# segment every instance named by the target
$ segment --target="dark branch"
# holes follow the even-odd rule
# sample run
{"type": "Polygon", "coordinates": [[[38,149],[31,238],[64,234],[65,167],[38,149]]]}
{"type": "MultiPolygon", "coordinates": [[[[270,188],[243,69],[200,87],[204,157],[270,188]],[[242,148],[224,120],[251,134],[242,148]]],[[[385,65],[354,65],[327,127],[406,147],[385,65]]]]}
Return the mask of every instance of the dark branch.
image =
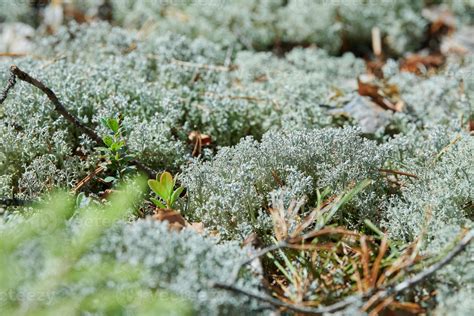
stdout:
{"type": "Polygon", "coordinates": [[[55,94],[51,89],[47,87],[40,81],[32,77],[28,74],[24,72],[16,66],[12,65],[10,69],[11,73],[19,79],[28,83],[36,87],[46,94],[49,99],[55,107],[54,109],[68,121],[79,129],[85,134],[95,141],[99,144],[102,144],[102,139],[90,128],[85,125],[69,112],[67,110],[61,103],[55,94]]]}
{"type": "Polygon", "coordinates": [[[274,306],[283,308],[299,313],[314,315],[322,315],[328,313],[339,311],[350,305],[359,301],[360,299],[360,295],[351,296],[344,300],[339,302],[332,305],[319,308],[315,308],[302,306],[298,306],[293,304],[289,304],[269,296],[268,295],[253,293],[235,286],[226,284],[218,283],[211,285],[215,288],[226,290],[245,295],[245,296],[264,302],[268,303],[274,306]]]}
{"type": "Polygon", "coordinates": [[[2,92],[0,99],[0,104],[1,104],[5,101],[8,96],[9,91],[15,86],[16,82],[16,75],[12,73],[8,81],[8,83],[4,90],[2,92]]]}
{"type": "MultiPolygon", "coordinates": [[[[104,145],[102,139],[95,131],[84,124],[67,110],[59,100],[53,91],[42,83],[42,82],[32,77],[20,69],[15,65],[10,66],[11,75],[7,86],[4,90],[0,99],[0,105],[4,102],[8,95],[9,90],[15,85],[17,78],[34,86],[41,90],[49,99],[53,104],[55,108],[54,109],[70,123],[79,129],[80,131],[88,136],[98,144],[104,145]]],[[[131,163],[136,166],[141,170],[145,172],[148,176],[154,178],[157,172],[137,160],[133,160],[131,163]]]]}

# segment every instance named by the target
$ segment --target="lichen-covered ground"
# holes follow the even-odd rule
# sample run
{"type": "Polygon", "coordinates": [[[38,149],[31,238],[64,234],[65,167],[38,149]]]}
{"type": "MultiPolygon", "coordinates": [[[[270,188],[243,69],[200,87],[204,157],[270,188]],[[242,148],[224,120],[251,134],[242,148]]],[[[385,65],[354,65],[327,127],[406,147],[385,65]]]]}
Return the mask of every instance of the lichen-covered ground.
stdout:
{"type": "Polygon", "coordinates": [[[350,315],[470,315],[474,309],[474,247],[469,243],[474,233],[474,145],[472,134],[474,127],[474,6],[472,1],[373,1],[267,0],[149,1],[145,0],[21,1],[0,1],[0,81],[3,89],[0,108],[0,309],[9,315],[189,315],[327,314],[350,315]]]}

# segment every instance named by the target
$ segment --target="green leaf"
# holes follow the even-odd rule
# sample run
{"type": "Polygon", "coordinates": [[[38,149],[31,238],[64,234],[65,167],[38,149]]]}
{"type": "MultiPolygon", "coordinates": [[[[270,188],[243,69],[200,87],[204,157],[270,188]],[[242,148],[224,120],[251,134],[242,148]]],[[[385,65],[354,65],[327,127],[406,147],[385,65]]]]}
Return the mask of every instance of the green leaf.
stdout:
{"type": "Polygon", "coordinates": [[[120,170],[123,173],[125,173],[137,170],[136,166],[126,166],[120,170]]]}
{"type": "Polygon", "coordinates": [[[153,198],[150,198],[151,201],[158,207],[164,209],[166,209],[166,207],[162,202],[157,199],[153,198]]]}
{"type": "Polygon", "coordinates": [[[174,183],[172,175],[168,172],[166,171],[162,173],[160,177],[160,183],[164,186],[167,193],[167,197],[171,197],[172,193],[173,193],[174,183]]]}
{"type": "Polygon", "coordinates": [[[119,150],[120,148],[119,144],[114,142],[114,143],[111,144],[110,149],[115,152],[119,150]]]}
{"type": "Polygon", "coordinates": [[[76,200],[76,208],[80,208],[81,206],[87,198],[84,192],[81,192],[77,195],[76,200]]]}
{"type": "Polygon", "coordinates": [[[148,180],[148,184],[151,190],[164,200],[168,200],[170,196],[167,192],[166,187],[160,182],[156,180],[148,180]]]}
{"type": "Polygon", "coordinates": [[[103,139],[104,144],[110,148],[111,146],[114,142],[113,138],[111,136],[107,135],[108,136],[104,136],[103,139]]]}
{"type": "Polygon", "coordinates": [[[365,219],[364,222],[369,229],[370,229],[377,234],[379,238],[383,238],[385,235],[379,228],[368,219],[365,219]]]}
{"type": "Polygon", "coordinates": [[[174,191],[171,197],[170,202],[170,207],[172,208],[175,202],[179,197],[183,191],[184,189],[184,187],[180,187],[174,191]]]}
{"type": "Polygon", "coordinates": [[[102,125],[106,128],[110,129],[110,128],[106,119],[104,118],[100,118],[100,121],[102,125]]]}
{"type": "Polygon", "coordinates": [[[111,176],[109,176],[103,179],[103,181],[107,183],[108,183],[112,182],[116,180],[116,178],[111,176]]]}
{"type": "Polygon", "coordinates": [[[317,229],[321,229],[328,223],[334,215],[341,207],[352,199],[356,195],[372,183],[373,180],[367,179],[357,184],[353,189],[352,189],[345,193],[340,195],[337,200],[337,201],[327,214],[323,215],[323,216],[319,221],[318,219],[317,229]]]}
{"type": "Polygon", "coordinates": [[[118,121],[114,118],[109,118],[107,121],[109,128],[115,133],[117,133],[119,129],[119,125],[118,121]]]}
{"type": "Polygon", "coordinates": [[[94,148],[98,151],[109,151],[109,148],[105,147],[96,147],[94,148]]]}
{"type": "Polygon", "coordinates": [[[124,147],[125,146],[125,142],[126,141],[122,140],[117,143],[119,148],[120,149],[124,147]]]}

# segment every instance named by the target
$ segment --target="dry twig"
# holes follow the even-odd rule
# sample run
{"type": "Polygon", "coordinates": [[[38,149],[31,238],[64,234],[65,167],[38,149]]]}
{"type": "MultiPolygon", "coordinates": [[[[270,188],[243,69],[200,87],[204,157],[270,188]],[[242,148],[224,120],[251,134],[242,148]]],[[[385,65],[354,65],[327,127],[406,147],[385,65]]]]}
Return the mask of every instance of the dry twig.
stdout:
{"type": "Polygon", "coordinates": [[[102,166],[100,166],[95,169],[95,170],[80,181],[78,182],[72,192],[77,193],[82,187],[88,183],[96,176],[105,170],[106,169],[102,166]]]}
{"type": "MultiPolygon", "coordinates": [[[[23,71],[15,65],[10,66],[11,76],[0,98],[0,105],[4,102],[8,95],[8,93],[14,86],[17,78],[34,86],[42,91],[54,105],[54,109],[70,123],[79,129],[80,131],[88,136],[98,144],[102,145],[104,144],[102,138],[92,129],[85,125],[77,118],[68,111],[59,100],[54,92],[40,81],[32,77],[27,73],[23,71]]],[[[132,160],[131,164],[136,165],[141,170],[145,172],[149,177],[154,178],[157,172],[137,160],[132,160]]]]}
{"type": "Polygon", "coordinates": [[[5,101],[8,96],[9,91],[15,86],[16,82],[16,76],[13,74],[12,74],[9,79],[6,87],[5,88],[2,92],[0,99],[0,104],[1,104],[5,101]]]}
{"type": "Polygon", "coordinates": [[[0,52],[0,57],[11,57],[9,58],[23,57],[27,55],[26,53],[21,53],[5,52],[0,52]]]}

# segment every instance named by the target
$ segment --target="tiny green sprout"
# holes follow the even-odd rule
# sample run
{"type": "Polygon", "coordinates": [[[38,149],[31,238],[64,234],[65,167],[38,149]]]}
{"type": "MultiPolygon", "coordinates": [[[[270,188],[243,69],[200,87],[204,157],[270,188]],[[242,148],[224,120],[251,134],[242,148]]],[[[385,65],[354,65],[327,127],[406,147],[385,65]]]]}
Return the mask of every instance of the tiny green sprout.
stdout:
{"type": "Polygon", "coordinates": [[[101,156],[105,161],[104,166],[113,173],[102,180],[108,183],[115,183],[126,174],[134,171],[136,167],[130,166],[129,162],[135,157],[128,152],[125,139],[126,135],[126,131],[122,123],[123,117],[119,114],[116,118],[102,118],[101,121],[102,125],[108,130],[108,134],[102,138],[104,145],[105,146],[96,148],[103,153],[101,156]]]}
{"type": "Polygon", "coordinates": [[[161,175],[157,175],[156,180],[149,180],[148,184],[150,188],[160,199],[151,198],[151,200],[158,208],[165,209],[172,209],[174,204],[185,188],[181,186],[174,190],[176,183],[176,175],[174,178],[169,172],[165,171],[161,175]]]}

